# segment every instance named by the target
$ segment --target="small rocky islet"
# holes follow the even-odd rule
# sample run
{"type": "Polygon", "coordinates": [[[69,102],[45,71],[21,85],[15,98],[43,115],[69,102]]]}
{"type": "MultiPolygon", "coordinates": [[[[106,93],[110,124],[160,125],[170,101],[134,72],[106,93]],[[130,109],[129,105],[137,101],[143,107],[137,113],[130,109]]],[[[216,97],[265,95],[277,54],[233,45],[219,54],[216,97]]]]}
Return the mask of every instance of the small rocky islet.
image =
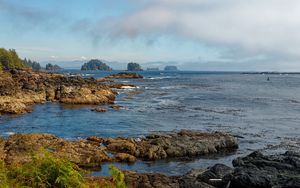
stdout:
{"type": "MultiPolygon", "coordinates": [[[[39,154],[44,150],[51,152],[56,157],[67,159],[83,168],[96,168],[107,162],[120,162],[133,163],[137,160],[155,160],[179,158],[188,158],[199,157],[207,154],[237,150],[238,146],[237,138],[229,134],[217,132],[208,133],[186,130],[175,132],[151,134],[143,138],[104,138],[93,136],[78,140],[66,140],[50,134],[41,133],[16,134],[0,139],[0,158],[8,165],[23,164],[31,161],[32,152],[39,154]]],[[[300,153],[289,151],[283,154],[265,155],[259,152],[254,152],[245,157],[234,159],[233,168],[221,164],[217,164],[207,169],[195,169],[182,176],[167,176],[160,174],[147,173],[141,174],[134,172],[124,172],[126,184],[130,187],[158,187],[231,187],[235,188],[242,187],[248,188],[277,187],[300,187],[300,153]]],[[[109,79],[143,78],[140,74],[128,73],[121,73],[99,79],[76,77],[69,77],[65,75],[45,72],[36,72],[29,70],[12,70],[0,72],[0,114],[17,114],[31,112],[31,105],[47,102],[56,102],[70,104],[114,104],[117,93],[114,89],[120,89],[134,86],[117,83],[109,79]]],[[[88,181],[95,182],[112,181],[107,177],[86,177],[88,181]]],[[[103,112],[107,110],[96,106],[95,111],[103,112]]]]}

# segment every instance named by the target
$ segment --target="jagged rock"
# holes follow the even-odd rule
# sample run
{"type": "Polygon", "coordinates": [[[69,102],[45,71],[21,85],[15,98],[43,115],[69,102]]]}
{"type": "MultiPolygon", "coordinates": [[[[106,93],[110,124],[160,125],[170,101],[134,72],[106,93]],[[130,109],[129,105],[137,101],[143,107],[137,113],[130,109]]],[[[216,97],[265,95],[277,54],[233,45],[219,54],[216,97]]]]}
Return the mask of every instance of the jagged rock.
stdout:
{"type": "Polygon", "coordinates": [[[288,151],[284,154],[278,155],[274,155],[266,156],[259,152],[255,152],[243,158],[238,158],[232,162],[235,168],[233,173],[225,178],[232,182],[230,187],[235,188],[270,188],[274,187],[287,188],[295,188],[300,187],[300,154],[298,153],[288,151]]]}
{"type": "Polygon", "coordinates": [[[91,109],[91,111],[100,112],[107,112],[107,109],[99,107],[96,107],[98,108],[91,109]]]}

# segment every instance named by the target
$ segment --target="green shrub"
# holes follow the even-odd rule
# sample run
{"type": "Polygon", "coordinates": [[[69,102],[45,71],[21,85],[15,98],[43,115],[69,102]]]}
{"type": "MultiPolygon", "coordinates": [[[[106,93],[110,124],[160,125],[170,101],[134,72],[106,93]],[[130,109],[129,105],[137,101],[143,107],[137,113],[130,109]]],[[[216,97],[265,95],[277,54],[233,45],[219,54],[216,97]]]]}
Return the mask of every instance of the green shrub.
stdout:
{"type": "Polygon", "coordinates": [[[112,165],[110,165],[109,168],[110,174],[111,174],[113,178],[113,182],[114,182],[116,188],[127,188],[125,181],[125,177],[123,172],[119,169],[115,167],[112,165]]]}
{"type": "Polygon", "coordinates": [[[34,155],[31,162],[18,166],[6,168],[3,162],[1,162],[0,173],[0,187],[8,188],[13,187],[38,187],[45,188],[49,187],[58,188],[68,188],[79,187],[77,188],[85,187],[85,183],[80,170],[78,166],[66,160],[61,159],[53,157],[47,151],[41,156],[34,155]]]}

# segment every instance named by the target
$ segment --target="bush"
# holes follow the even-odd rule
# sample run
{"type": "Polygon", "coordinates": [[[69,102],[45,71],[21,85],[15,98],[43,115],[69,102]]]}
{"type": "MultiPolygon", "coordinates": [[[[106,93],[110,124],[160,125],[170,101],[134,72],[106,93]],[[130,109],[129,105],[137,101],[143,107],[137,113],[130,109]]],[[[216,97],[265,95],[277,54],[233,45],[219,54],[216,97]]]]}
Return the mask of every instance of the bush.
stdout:
{"type": "Polygon", "coordinates": [[[0,172],[0,187],[8,188],[11,187],[39,187],[44,188],[48,187],[59,188],[71,188],[76,187],[80,188],[85,186],[84,180],[81,174],[81,171],[78,166],[66,160],[61,159],[53,157],[48,152],[44,152],[43,156],[39,156],[35,155],[32,158],[32,162],[30,162],[20,166],[11,167],[7,169],[2,161],[1,163],[0,172]]]}
{"type": "Polygon", "coordinates": [[[114,183],[116,188],[127,188],[125,181],[125,177],[123,172],[119,169],[115,167],[112,165],[110,165],[109,168],[110,174],[111,174],[113,179],[113,183],[114,183]]]}

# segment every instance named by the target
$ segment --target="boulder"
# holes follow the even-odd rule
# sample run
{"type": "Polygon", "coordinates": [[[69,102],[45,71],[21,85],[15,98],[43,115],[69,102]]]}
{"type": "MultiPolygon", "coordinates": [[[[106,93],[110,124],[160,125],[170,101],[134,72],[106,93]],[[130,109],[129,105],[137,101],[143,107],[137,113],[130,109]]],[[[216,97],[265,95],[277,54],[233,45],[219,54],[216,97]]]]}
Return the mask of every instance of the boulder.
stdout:
{"type": "Polygon", "coordinates": [[[242,158],[238,158],[233,161],[234,171],[232,174],[227,176],[227,180],[231,181],[231,186],[229,187],[236,188],[266,188],[279,187],[292,188],[300,187],[300,154],[298,153],[289,151],[283,154],[279,155],[272,155],[266,156],[261,153],[256,151],[251,154],[247,156],[242,158]]]}

